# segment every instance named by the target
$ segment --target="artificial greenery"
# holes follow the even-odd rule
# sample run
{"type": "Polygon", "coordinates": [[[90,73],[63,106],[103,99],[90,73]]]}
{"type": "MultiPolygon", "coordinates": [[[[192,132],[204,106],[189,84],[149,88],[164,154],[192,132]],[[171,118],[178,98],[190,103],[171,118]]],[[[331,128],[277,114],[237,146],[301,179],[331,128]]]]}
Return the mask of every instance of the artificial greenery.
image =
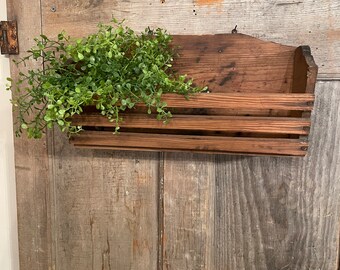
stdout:
{"type": "Polygon", "coordinates": [[[28,55],[15,63],[19,66],[26,65],[27,61],[35,60],[41,63],[38,68],[19,73],[19,79],[10,83],[8,89],[15,92],[12,102],[18,109],[18,128],[15,135],[20,136],[25,129],[30,138],[41,138],[46,126],[51,129],[55,123],[64,131],[73,133],[81,130],[80,126],[72,127],[70,117],[76,114],[81,114],[84,106],[94,105],[99,112],[115,124],[115,132],[118,131],[121,119],[120,112],[134,108],[137,103],[144,103],[150,115],[153,111],[157,111],[157,119],[165,121],[171,117],[171,112],[167,110],[166,105],[162,100],[162,93],[177,93],[186,95],[204,90],[200,88],[192,86],[192,82],[182,75],[178,76],[170,72],[175,52],[170,47],[171,37],[165,30],[161,29],[152,30],[148,28],[140,34],[135,33],[132,29],[124,26],[121,22],[113,21],[113,25],[99,24],[97,32],[81,39],[73,40],[63,32],[59,34],[57,40],[53,40],[43,35],[35,39],[36,46],[28,51],[28,55]]]}

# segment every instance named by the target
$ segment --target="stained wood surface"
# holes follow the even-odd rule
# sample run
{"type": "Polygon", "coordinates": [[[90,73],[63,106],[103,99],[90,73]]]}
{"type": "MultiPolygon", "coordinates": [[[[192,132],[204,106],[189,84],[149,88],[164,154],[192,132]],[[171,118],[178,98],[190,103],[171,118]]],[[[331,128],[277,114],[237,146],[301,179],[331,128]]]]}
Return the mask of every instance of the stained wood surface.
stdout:
{"type": "Polygon", "coordinates": [[[77,150],[68,146],[67,138],[58,132],[53,143],[53,165],[54,171],[51,185],[54,192],[54,199],[52,203],[53,227],[53,243],[55,250],[55,263],[56,269],[144,269],[156,269],[158,241],[157,215],[158,161],[158,153],[128,152],[77,150]]]}
{"type": "Polygon", "coordinates": [[[339,83],[330,82],[318,84],[316,109],[312,119],[316,123],[312,129],[311,148],[308,155],[303,159],[295,158],[233,157],[226,155],[217,155],[213,158],[203,155],[193,155],[167,154],[164,161],[165,183],[164,209],[165,225],[164,269],[295,269],[337,269],[339,246],[339,214],[340,172],[339,168],[340,152],[340,110],[338,104],[340,100],[339,83]]]}
{"type": "Polygon", "coordinates": [[[242,94],[236,93],[225,93],[197,94],[187,99],[180,95],[166,94],[164,96],[164,102],[166,102],[168,107],[173,108],[208,108],[231,109],[237,110],[240,109],[257,109],[292,110],[296,110],[309,111],[313,109],[313,107],[310,103],[314,101],[314,94],[281,94],[271,93],[265,94],[259,93],[253,90],[253,93],[242,94]]]}
{"type": "Polygon", "coordinates": [[[126,150],[133,149],[138,149],[146,151],[150,150],[167,151],[192,151],[212,153],[235,153],[258,154],[286,155],[299,156],[304,156],[308,147],[308,143],[297,139],[261,138],[250,138],[209,136],[187,135],[156,134],[140,133],[133,133],[125,132],[119,135],[108,131],[87,131],[71,138],[72,144],[77,147],[87,147],[107,149],[122,149],[126,150]]]}
{"type": "Polygon", "coordinates": [[[166,28],[172,34],[214,34],[229,33],[238,24],[237,30],[241,33],[250,35],[259,38],[293,46],[310,45],[320,68],[319,78],[329,79],[334,78],[340,78],[340,40],[339,36],[340,20],[339,14],[340,8],[336,0],[325,1],[316,1],[312,0],[296,1],[287,0],[255,1],[238,0],[222,1],[197,0],[193,1],[142,1],[138,0],[120,1],[101,0],[93,1],[48,0],[43,2],[43,18],[44,32],[49,35],[54,36],[63,29],[72,35],[80,37],[94,31],[98,22],[109,22],[113,16],[119,19],[126,19],[126,23],[139,32],[149,26],[155,28],[159,27],[166,28]],[[55,12],[51,11],[51,7],[55,7],[55,12]]]}
{"type": "MultiPolygon", "coordinates": [[[[211,116],[201,115],[176,115],[171,118],[168,123],[164,123],[156,119],[156,115],[134,114],[120,114],[123,120],[120,124],[120,128],[147,129],[151,130],[154,129],[172,130],[183,131],[212,131],[235,132],[248,132],[261,133],[284,134],[293,134],[308,135],[307,127],[310,127],[310,119],[297,118],[252,117],[211,116]]],[[[72,125],[77,126],[81,125],[95,127],[115,127],[115,123],[110,121],[104,116],[99,116],[95,114],[78,115],[72,118],[72,125]]]]}
{"type": "Polygon", "coordinates": [[[293,68],[295,47],[286,46],[278,44],[263,41],[246,35],[238,34],[228,34],[226,35],[182,35],[174,36],[173,43],[178,52],[179,56],[174,62],[173,69],[178,70],[180,74],[187,74],[188,77],[193,79],[194,83],[203,87],[207,85],[212,93],[221,92],[255,92],[259,93],[274,92],[291,92],[293,75],[293,68]]]}

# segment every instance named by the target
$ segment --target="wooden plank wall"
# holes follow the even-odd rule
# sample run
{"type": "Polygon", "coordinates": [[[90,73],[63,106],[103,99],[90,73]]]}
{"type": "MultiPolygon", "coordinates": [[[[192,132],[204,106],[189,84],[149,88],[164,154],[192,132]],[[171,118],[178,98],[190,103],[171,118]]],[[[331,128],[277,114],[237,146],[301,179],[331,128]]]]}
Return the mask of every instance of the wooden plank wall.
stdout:
{"type": "MultiPolygon", "coordinates": [[[[16,160],[21,270],[42,269],[68,270],[105,269],[208,269],[283,269],[336,269],[338,265],[340,216],[340,108],[340,37],[340,6],[336,0],[322,1],[304,0],[300,1],[276,0],[267,1],[207,0],[156,1],[62,0],[8,0],[9,19],[18,19],[21,51],[29,48],[33,37],[42,32],[52,36],[64,29],[70,34],[80,36],[93,32],[98,21],[108,22],[112,16],[119,19],[126,18],[127,24],[137,30],[141,30],[147,26],[167,28],[173,34],[225,33],[230,31],[237,23],[239,32],[289,45],[310,44],[320,70],[316,93],[317,97],[311,134],[311,146],[308,156],[302,159],[297,158],[245,157],[241,156],[168,153],[155,153],[90,150],[76,150],[69,145],[66,137],[58,132],[50,132],[46,141],[29,141],[23,138],[16,140],[16,160]]],[[[13,77],[18,72],[12,67],[13,77]]]]}

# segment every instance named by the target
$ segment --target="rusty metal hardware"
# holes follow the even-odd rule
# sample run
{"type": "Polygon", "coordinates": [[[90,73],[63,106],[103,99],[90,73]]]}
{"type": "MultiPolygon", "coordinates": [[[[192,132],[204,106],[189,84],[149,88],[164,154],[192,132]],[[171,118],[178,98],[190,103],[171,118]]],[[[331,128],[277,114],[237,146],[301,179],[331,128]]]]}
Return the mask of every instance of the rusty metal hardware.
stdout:
{"type": "Polygon", "coordinates": [[[1,54],[19,54],[18,34],[17,33],[17,22],[15,21],[1,21],[0,24],[0,40],[1,54]]]}

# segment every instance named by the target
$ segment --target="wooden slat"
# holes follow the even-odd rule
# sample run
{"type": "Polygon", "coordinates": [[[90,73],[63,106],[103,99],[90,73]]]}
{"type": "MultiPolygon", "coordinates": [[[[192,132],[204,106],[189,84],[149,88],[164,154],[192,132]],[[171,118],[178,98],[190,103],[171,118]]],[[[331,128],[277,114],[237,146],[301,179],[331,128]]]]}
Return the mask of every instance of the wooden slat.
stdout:
{"type": "Polygon", "coordinates": [[[289,139],[246,138],[206,136],[177,135],[161,134],[126,133],[114,134],[111,132],[86,131],[72,137],[71,141],[75,146],[82,147],[107,148],[131,149],[171,151],[191,151],[213,153],[222,153],[226,152],[233,153],[264,154],[282,155],[305,156],[308,143],[299,140],[289,139]]]}
{"type": "Polygon", "coordinates": [[[273,93],[269,94],[255,93],[244,93],[240,94],[236,93],[201,93],[189,97],[189,99],[177,94],[165,94],[162,99],[166,102],[168,107],[179,108],[215,108],[224,109],[263,109],[286,110],[311,111],[314,107],[308,103],[314,101],[314,94],[279,94],[273,93]]]}
{"type": "MultiPolygon", "coordinates": [[[[310,126],[310,119],[294,118],[266,117],[243,117],[221,116],[179,115],[174,115],[166,125],[163,121],[157,120],[155,115],[135,114],[122,114],[121,116],[123,120],[120,124],[120,127],[130,128],[151,129],[176,130],[213,131],[236,132],[274,133],[281,134],[294,134],[307,135],[309,130],[305,128],[310,126]]],[[[72,124],[76,126],[82,125],[83,126],[106,127],[114,127],[115,123],[111,122],[105,117],[97,113],[98,114],[87,114],[77,115],[72,117],[72,124]]]]}

